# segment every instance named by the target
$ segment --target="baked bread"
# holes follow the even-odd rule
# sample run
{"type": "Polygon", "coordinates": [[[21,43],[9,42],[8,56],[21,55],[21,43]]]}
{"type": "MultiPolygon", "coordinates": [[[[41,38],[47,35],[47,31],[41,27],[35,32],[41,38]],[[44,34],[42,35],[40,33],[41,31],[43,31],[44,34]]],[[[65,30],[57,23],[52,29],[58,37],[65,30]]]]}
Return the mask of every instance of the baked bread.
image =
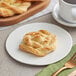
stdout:
{"type": "Polygon", "coordinates": [[[44,0],[23,0],[26,1],[33,1],[31,2],[36,1],[46,1],[44,0]]]}
{"type": "Polygon", "coordinates": [[[2,1],[7,3],[11,3],[11,4],[15,2],[17,0],[2,0],[2,1]]]}
{"type": "Polygon", "coordinates": [[[42,57],[40,56],[44,56],[53,51],[56,49],[56,36],[55,35],[51,33],[46,30],[40,30],[36,32],[31,32],[24,35],[22,42],[19,46],[19,48],[22,52],[23,51],[34,54],[34,55],[42,57]]]}
{"type": "Polygon", "coordinates": [[[0,8],[0,16],[3,17],[7,17],[15,15],[14,14],[14,12],[13,11],[6,8],[0,8]]]}
{"type": "Polygon", "coordinates": [[[0,3],[0,16],[5,17],[13,16],[13,15],[17,14],[21,14],[27,11],[30,6],[31,6],[31,2],[27,2],[20,0],[1,0],[0,3]]]}

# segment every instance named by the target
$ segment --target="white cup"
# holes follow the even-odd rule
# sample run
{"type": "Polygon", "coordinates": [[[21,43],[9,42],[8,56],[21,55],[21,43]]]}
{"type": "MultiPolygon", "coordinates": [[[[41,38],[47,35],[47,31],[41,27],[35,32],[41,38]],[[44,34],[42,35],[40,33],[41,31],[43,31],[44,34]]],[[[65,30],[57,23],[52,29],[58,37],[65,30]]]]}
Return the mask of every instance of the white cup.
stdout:
{"type": "MultiPolygon", "coordinates": [[[[59,0],[59,14],[65,20],[72,23],[76,23],[76,4],[75,4],[72,1],[74,1],[74,0],[70,0],[70,2],[66,2],[69,1],[69,0],[59,0]]],[[[75,1],[76,1],[76,0],[75,1]]]]}

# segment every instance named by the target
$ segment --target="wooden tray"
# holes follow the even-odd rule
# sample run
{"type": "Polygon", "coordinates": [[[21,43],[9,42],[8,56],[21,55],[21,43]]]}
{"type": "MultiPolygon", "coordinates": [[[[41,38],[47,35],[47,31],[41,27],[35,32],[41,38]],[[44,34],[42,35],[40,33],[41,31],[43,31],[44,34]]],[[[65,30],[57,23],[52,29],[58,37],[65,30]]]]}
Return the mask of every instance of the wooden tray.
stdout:
{"type": "Polygon", "coordinates": [[[4,18],[0,18],[0,26],[6,26],[15,24],[21,22],[21,21],[26,19],[31,16],[32,16],[37,13],[46,8],[50,2],[50,0],[46,0],[42,2],[33,2],[32,5],[28,10],[28,11],[20,15],[16,15],[12,17],[4,18]]]}

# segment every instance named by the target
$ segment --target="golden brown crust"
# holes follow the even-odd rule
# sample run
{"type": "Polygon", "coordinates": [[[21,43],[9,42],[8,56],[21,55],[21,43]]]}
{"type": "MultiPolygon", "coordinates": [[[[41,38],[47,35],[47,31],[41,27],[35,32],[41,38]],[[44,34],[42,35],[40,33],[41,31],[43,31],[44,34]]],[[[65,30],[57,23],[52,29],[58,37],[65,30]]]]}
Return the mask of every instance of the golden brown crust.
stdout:
{"type": "Polygon", "coordinates": [[[23,0],[26,1],[33,1],[31,2],[36,1],[46,1],[44,0],[23,0]]]}
{"type": "Polygon", "coordinates": [[[6,3],[7,2],[2,2],[2,5],[6,7],[7,7],[8,10],[11,10],[15,13],[19,13],[17,14],[22,13],[25,11],[23,11],[17,7],[6,3]]]}
{"type": "Polygon", "coordinates": [[[21,14],[27,11],[30,6],[31,6],[31,2],[25,2],[24,0],[24,2],[21,0],[1,0],[0,3],[0,10],[1,8],[0,12],[0,16],[5,17],[12,16],[16,14],[21,14]],[[7,16],[7,14],[8,14],[8,15],[7,16]]]}
{"type": "Polygon", "coordinates": [[[25,51],[23,52],[27,52],[33,54],[37,56],[41,56],[39,57],[44,56],[45,56],[44,53],[42,53],[36,49],[35,49],[32,47],[30,47],[22,43],[22,44],[19,45],[20,50],[25,51]]]}
{"type": "Polygon", "coordinates": [[[25,34],[25,36],[23,38],[22,42],[19,46],[19,48],[23,51],[31,53],[37,56],[44,56],[53,51],[56,49],[56,36],[55,35],[51,33],[46,30],[40,30],[36,32],[32,32],[25,34]]]}
{"type": "Polygon", "coordinates": [[[13,3],[17,0],[1,0],[4,2],[9,3],[13,3]]]}
{"type": "Polygon", "coordinates": [[[14,14],[14,12],[10,10],[4,8],[0,8],[0,16],[5,17],[9,16],[13,16],[14,14]]]}

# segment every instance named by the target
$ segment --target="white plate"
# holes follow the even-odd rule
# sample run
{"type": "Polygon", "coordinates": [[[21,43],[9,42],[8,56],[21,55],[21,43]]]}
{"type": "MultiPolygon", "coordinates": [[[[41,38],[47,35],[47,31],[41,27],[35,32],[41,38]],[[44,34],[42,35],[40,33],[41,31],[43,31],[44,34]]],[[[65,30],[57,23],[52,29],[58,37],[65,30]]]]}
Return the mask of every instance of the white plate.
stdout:
{"type": "Polygon", "coordinates": [[[70,52],[72,45],[72,39],[69,33],[63,29],[53,24],[45,23],[30,23],[32,24],[28,24],[20,27],[15,30],[11,33],[7,39],[6,43],[6,47],[7,51],[11,57],[20,62],[32,65],[46,65],[57,62],[58,61],[62,59],[70,52]],[[51,53],[44,57],[37,57],[31,54],[24,52],[20,51],[19,48],[19,44],[20,44],[22,39],[24,35],[25,34],[29,32],[40,30],[40,29],[44,29],[49,31],[50,32],[54,33],[57,37],[57,47],[55,51],[51,53]]]}
{"type": "Polygon", "coordinates": [[[72,27],[76,27],[76,24],[74,23],[67,22],[66,20],[62,19],[59,15],[59,3],[57,3],[54,8],[52,14],[53,18],[58,22],[66,26],[72,27]]]}

